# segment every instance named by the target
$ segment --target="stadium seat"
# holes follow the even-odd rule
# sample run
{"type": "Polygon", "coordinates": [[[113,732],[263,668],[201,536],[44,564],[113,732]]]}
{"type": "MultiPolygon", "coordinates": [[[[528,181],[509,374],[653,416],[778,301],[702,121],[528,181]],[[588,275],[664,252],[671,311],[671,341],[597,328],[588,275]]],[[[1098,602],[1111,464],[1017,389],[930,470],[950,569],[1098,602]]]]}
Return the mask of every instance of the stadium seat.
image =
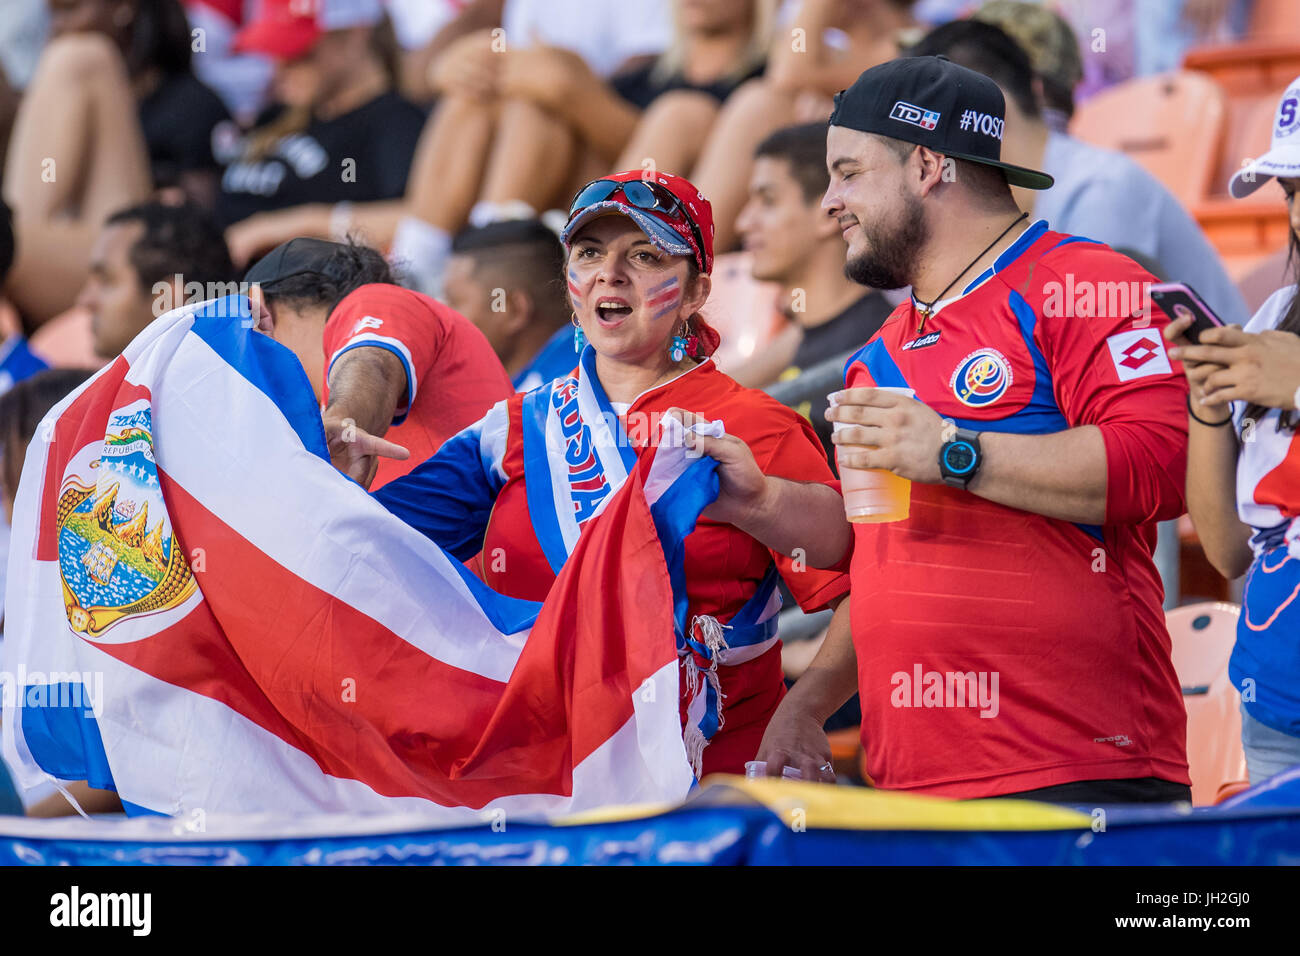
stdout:
{"type": "Polygon", "coordinates": [[[1209,239],[1219,252],[1231,277],[1239,281],[1288,244],[1289,228],[1287,211],[1279,189],[1268,184],[1244,200],[1231,199],[1227,193],[1227,183],[1244,162],[1265,153],[1270,146],[1272,121],[1282,89],[1264,95],[1256,95],[1230,102],[1227,127],[1208,197],[1193,207],[1193,213],[1209,239]]]}
{"type": "Polygon", "coordinates": [[[1188,51],[1184,58],[1183,70],[1204,72],[1220,85],[1230,102],[1262,95],[1272,95],[1274,107],[1279,95],[1300,71],[1300,38],[1283,37],[1201,47],[1188,51]]]}
{"type": "Polygon", "coordinates": [[[1189,208],[1207,194],[1217,158],[1225,112],[1225,97],[1220,87],[1205,74],[1180,71],[1131,80],[1096,95],[1078,108],[1071,124],[1071,133],[1085,142],[1122,152],[1143,166],[1189,208]]]}
{"type": "Polygon", "coordinates": [[[1300,43],[1300,17],[1297,17],[1294,0],[1254,0],[1248,30],[1249,36],[1253,38],[1270,38],[1274,40],[1291,37],[1300,43]]]}
{"type": "Polygon", "coordinates": [[[1193,213],[1222,258],[1230,275],[1237,281],[1286,244],[1289,230],[1285,205],[1276,189],[1265,188],[1246,200],[1233,200],[1227,197],[1227,181],[1248,160],[1260,155],[1270,147],[1272,122],[1278,101],[1288,83],[1300,73],[1300,40],[1282,37],[1194,49],[1184,57],[1184,70],[1202,72],[1220,86],[1226,98],[1226,112],[1218,155],[1205,199],[1193,207],[1193,213]]]}
{"type": "Polygon", "coordinates": [[[1244,754],[1241,743],[1240,694],[1228,679],[1228,662],[1235,639],[1239,609],[1236,605],[1215,602],[1184,606],[1167,612],[1167,624],[1172,640],[1172,660],[1182,687],[1187,716],[1187,749],[1194,805],[1211,805],[1228,796],[1248,780],[1244,754]]]}
{"type": "Polygon", "coordinates": [[[777,284],[757,281],[752,277],[749,253],[737,252],[718,256],[714,264],[710,297],[703,310],[704,317],[721,335],[721,343],[713,358],[718,368],[726,372],[748,361],[779,334],[790,323],[777,307],[777,284]]]}

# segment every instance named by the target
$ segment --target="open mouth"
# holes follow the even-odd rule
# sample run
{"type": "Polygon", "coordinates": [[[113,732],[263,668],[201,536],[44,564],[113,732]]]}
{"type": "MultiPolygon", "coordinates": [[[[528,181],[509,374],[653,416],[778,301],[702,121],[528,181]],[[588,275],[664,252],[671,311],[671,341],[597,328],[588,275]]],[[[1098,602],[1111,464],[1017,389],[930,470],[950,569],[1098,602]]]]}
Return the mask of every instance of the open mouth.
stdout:
{"type": "Polygon", "coordinates": [[[621,301],[599,302],[596,307],[596,315],[599,322],[603,325],[609,326],[616,325],[632,313],[632,307],[621,301]]]}

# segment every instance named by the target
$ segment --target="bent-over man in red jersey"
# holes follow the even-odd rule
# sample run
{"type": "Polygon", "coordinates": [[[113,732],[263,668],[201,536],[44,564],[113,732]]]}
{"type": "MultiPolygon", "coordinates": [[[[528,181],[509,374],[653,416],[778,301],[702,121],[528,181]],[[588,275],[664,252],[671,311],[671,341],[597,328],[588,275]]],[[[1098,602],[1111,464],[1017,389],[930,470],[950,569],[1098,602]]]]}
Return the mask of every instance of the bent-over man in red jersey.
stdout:
{"type": "Polygon", "coordinates": [[[376,488],[407,472],[435,453],[445,440],[479,419],[499,400],[514,394],[509,378],[486,337],[467,318],[428,296],[398,286],[382,254],[363,245],[297,237],[276,248],[249,270],[245,277],[258,327],[297,354],[323,408],[323,419],[334,465],[367,487],[376,488]]]}

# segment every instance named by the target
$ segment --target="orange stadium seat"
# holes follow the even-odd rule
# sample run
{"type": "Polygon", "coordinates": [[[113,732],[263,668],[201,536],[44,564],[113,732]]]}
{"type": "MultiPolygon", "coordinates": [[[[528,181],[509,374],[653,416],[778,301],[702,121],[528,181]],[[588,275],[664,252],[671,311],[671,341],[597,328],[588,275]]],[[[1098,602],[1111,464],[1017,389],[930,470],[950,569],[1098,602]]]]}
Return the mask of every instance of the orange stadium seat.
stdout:
{"type": "Polygon", "coordinates": [[[1167,612],[1167,623],[1172,639],[1172,659],[1182,687],[1187,715],[1187,749],[1194,805],[1212,805],[1243,788],[1248,779],[1241,741],[1240,694],[1228,679],[1228,662],[1235,639],[1239,606],[1216,602],[1184,606],[1167,612]]]}
{"type": "Polygon", "coordinates": [[[1295,0],[1254,0],[1248,31],[1251,37],[1279,39],[1284,38],[1293,38],[1300,42],[1300,17],[1296,16],[1295,0]]]}
{"type": "Polygon", "coordinates": [[[718,256],[714,264],[710,297],[703,310],[704,317],[721,335],[721,343],[713,359],[720,370],[727,372],[751,359],[790,323],[777,306],[778,287],[775,283],[759,282],[752,277],[749,253],[737,252],[718,256]]]}
{"type": "Polygon", "coordinates": [[[1188,207],[1206,196],[1217,159],[1225,114],[1226,97],[1218,84],[1204,74],[1181,71],[1131,80],[1098,94],[1079,107],[1071,123],[1071,133],[1087,143],[1123,152],[1142,165],[1188,207]]]}
{"type": "Polygon", "coordinates": [[[1184,69],[1204,73],[1221,87],[1227,99],[1227,113],[1216,163],[1205,198],[1193,208],[1194,215],[1223,258],[1229,274],[1237,281],[1286,244],[1289,231],[1285,206],[1275,190],[1266,189],[1244,201],[1227,198],[1227,181],[1246,161],[1265,152],[1270,147],[1272,120],[1277,104],[1288,83],[1300,73],[1300,36],[1289,40],[1285,36],[1191,50],[1184,59],[1184,69]]]}

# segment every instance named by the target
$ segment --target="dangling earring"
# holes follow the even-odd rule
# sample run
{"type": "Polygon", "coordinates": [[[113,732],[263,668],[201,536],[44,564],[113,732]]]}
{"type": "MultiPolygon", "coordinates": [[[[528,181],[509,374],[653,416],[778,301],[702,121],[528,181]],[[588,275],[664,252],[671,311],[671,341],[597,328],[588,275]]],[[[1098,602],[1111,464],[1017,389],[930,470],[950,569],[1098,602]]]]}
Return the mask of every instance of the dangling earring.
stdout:
{"type": "Polygon", "coordinates": [[[683,334],[689,331],[689,326],[684,323],[682,329],[672,337],[669,350],[669,357],[674,363],[682,361],[690,344],[687,336],[683,334]]]}
{"type": "Polygon", "coordinates": [[[587,345],[586,336],[576,318],[576,314],[571,317],[571,322],[574,327],[574,349],[576,353],[581,353],[587,345]]]}

